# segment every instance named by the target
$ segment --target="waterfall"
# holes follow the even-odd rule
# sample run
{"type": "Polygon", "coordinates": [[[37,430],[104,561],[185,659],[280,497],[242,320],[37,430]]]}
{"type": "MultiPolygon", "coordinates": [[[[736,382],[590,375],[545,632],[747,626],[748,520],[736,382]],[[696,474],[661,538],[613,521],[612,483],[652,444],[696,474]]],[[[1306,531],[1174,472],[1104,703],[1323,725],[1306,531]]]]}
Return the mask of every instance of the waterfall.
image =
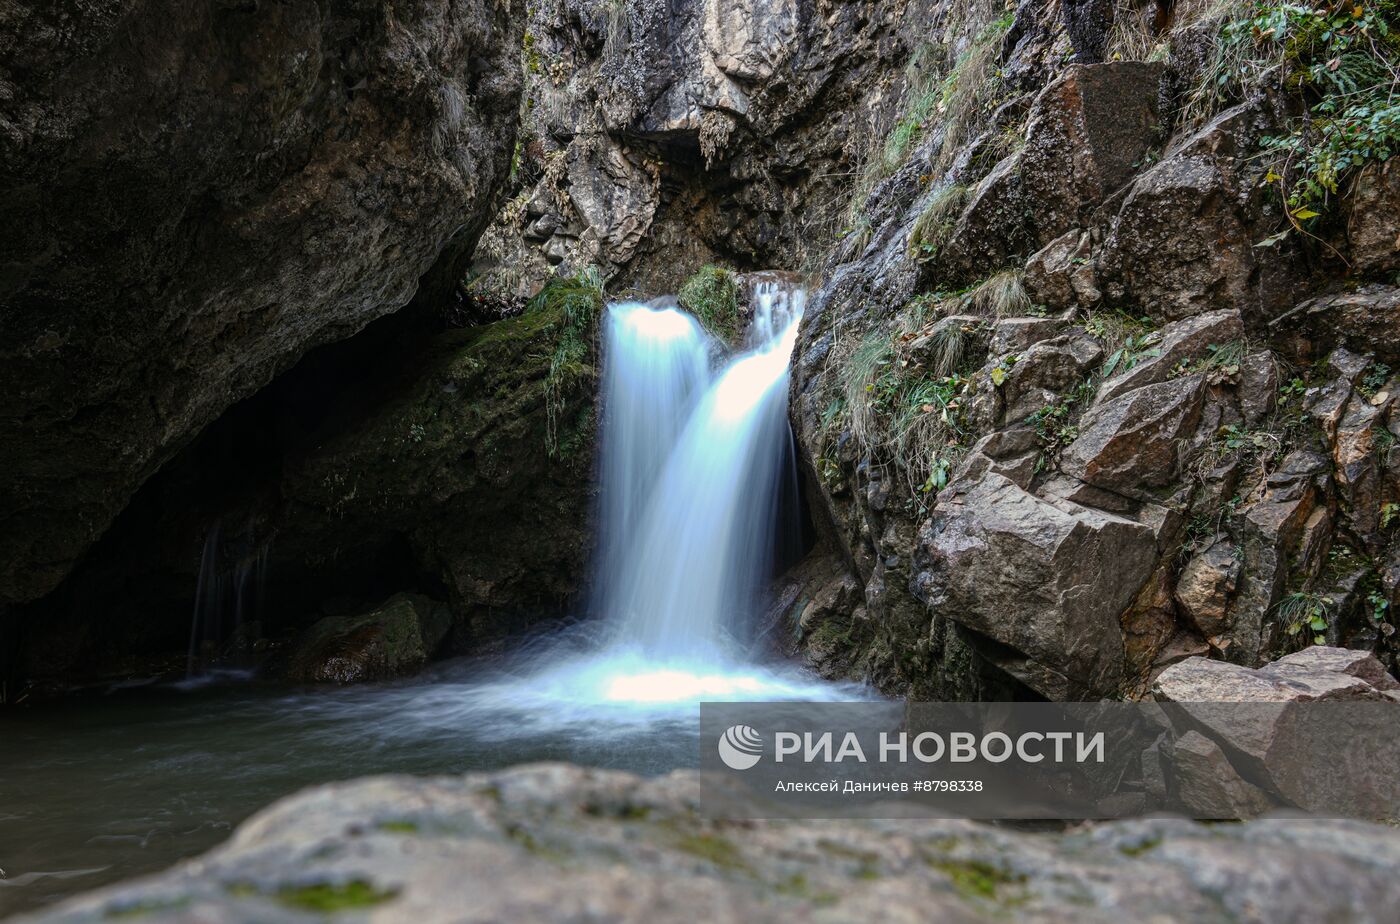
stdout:
{"type": "Polygon", "coordinates": [[[672,301],[612,303],[604,318],[598,546],[591,620],[529,645],[499,667],[496,681],[473,683],[460,700],[440,691],[428,697],[437,722],[489,725],[501,738],[550,731],[597,736],[601,730],[683,716],[700,700],[862,698],[864,690],[819,682],[796,669],[755,655],[753,637],[765,585],[778,562],[777,549],[797,534],[794,455],[786,416],[789,366],[804,303],[802,291],[772,280],[758,285],[743,351],[714,364],[726,352],[672,301]]]}
{"type": "Polygon", "coordinates": [[[802,307],[802,294],[769,282],[758,288],[748,351],[732,359],[692,403],[694,361],[703,345],[697,325],[674,310],[655,310],[631,304],[612,306],[606,330],[602,494],[606,510],[625,508],[627,517],[614,512],[602,522],[600,582],[603,614],[613,627],[612,644],[658,662],[716,662],[740,648],[772,566],[781,512],[795,513],[780,500],[793,475],[786,415],[788,369],[802,307]],[[665,329],[670,336],[642,336],[640,332],[665,329]]]}

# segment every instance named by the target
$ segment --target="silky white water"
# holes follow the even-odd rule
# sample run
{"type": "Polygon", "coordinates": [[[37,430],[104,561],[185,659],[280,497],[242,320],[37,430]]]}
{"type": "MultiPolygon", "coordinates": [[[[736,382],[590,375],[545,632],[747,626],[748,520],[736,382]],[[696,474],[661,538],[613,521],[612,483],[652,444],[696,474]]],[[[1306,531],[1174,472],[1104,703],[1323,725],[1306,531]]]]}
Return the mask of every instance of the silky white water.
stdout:
{"type": "Polygon", "coordinates": [[[600,721],[625,725],[681,714],[702,700],[837,699],[858,696],[852,688],[822,683],[794,669],[753,655],[751,637],[780,538],[797,527],[781,516],[796,517],[794,505],[782,503],[784,490],[792,490],[791,439],[786,418],[789,365],[805,298],[802,290],[767,282],[758,288],[744,352],[729,358],[692,318],[675,308],[629,302],[610,305],[604,325],[600,479],[600,529],[592,623],[572,635],[544,642],[516,662],[509,680],[478,689],[477,696],[514,711],[531,727],[600,721]]]}

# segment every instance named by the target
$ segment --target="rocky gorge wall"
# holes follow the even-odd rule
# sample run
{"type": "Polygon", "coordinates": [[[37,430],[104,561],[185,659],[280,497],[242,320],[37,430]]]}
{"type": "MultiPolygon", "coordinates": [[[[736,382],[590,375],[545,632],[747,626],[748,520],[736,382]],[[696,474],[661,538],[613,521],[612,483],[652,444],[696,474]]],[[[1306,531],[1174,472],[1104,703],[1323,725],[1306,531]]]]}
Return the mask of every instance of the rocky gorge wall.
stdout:
{"type": "Polygon", "coordinates": [[[949,51],[909,77],[902,109],[857,196],[859,222],[827,261],[803,326],[792,390],[793,421],[813,502],[829,525],[825,563],[812,562],[791,615],[807,656],[825,671],[872,676],[884,689],[930,699],[1029,697],[1068,699],[1140,695],[1161,668],[1197,653],[1252,666],[1311,642],[1375,649],[1394,667],[1391,609],[1400,591],[1400,559],[1392,526],[1400,496],[1394,338],[1400,246],[1394,166],[1377,162],[1353,172],[1317,212],[1279,194],[1280,184],[1305,182],[1273,155],[1306,104],[1284,71],[1216,93],[1222,46],[1245,41],[1229,16],[1204,4],[965,4],[941,4],[932,33],[949,51]]]}

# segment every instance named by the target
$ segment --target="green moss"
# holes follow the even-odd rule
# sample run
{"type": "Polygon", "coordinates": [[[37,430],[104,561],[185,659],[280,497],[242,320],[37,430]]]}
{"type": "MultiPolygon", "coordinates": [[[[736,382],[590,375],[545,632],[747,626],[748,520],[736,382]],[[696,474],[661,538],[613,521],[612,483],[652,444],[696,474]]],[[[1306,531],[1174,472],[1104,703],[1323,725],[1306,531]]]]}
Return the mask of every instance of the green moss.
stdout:
{"type": "Polygon", "coordinates": [[[281,904],[297,909],[323,913],[328,913],[372,907],[392,899],[399,893],[396,889],[379,889],[367,881],[357,879],[342,883],[321,883],[305,886],[283,886],[276,891],[275,897],[281,904]]]}
{"type": "Polygon", "coordinates": [[[1001,868],[982,861],[968,860],[938,859],[929,864],[948,876],[955,890],[965,897],[984,900],[997,900],[999,890],[1004,886],[1025,881],[1024,877],[1013,875],[1001,868]]]}
{"type": "Polygon", "coordinates": [[[1159,835],[1145,838],[1134,844],[1120,846],[1119,851],[1124,855],[1130,857],[1138,857],[1150,851],[1158,846],[1161,842],[1159,835]]]}
{"type": "Polygon", "coordinates": [[[416,822],[405,820],[393,820],[381,822],[377,825],[378,830],[389,833],[402,834],[414,834],[420,832],[420,827],[416,822]]]}
{"type": "Polygon", "coordinates": [[[739,285],[735,275],[731,270],[712,264],[703,267],[685,281],[678,294],[678,302],[683,309],[693,314],[705,329],[726,343],[735,343],[741,332],[741,320],[739,308],[739,285]]]}
{"type": "Polygon", "coordinates": [[[674,845],[679,849],[721,867],[729,869],[748,869],[748,865],[734,843],[723,836],[709,833],[682,834],[674,845]]]}
{"type": "Polygon", "coordinates": [[[545,382],[545,394],[547,414],[546,446],[551,456],[562,456],[558,421],[566,403],[566,396],[572,388],[592,375],[590,361],[594,331],[604,305],[603,281],[597,267],[590,267],[575,275],[550,279],[530,301],[522,318],[554,327],[555,338],[545,382]]]}

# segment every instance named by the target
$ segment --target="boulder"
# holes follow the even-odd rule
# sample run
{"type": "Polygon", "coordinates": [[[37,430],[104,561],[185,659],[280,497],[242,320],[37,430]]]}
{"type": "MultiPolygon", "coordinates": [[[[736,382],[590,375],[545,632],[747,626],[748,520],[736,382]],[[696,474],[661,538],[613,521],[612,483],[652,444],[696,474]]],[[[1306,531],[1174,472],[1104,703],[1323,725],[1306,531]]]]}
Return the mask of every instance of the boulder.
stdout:
{"type": "Polygon", "coordinates": [[[1189,559],[1178,577],[1174,592],[1177,604],[1203,637],[1213,640],[1225,634],[1229,627],[1227,616],[1230,602],[1237,588],[1241,565],[1237,548],[1228,541],[1220,540],[1189,559]]]}
{"type": "Polygon", "coordinates": [[[348,683],[386,680],[414,673],[436,653],[451,627],[451,615],[445,606],[421,595],[397,594],[372,610],[355,616],[326,617],[312,625],[295,643],[279,673],[287,679],[300,682],[348,683]]]}
{"type": "Polygon", "coordinates": [[[1025,266],[1024,283],[1028,297],[1035,303],[1044,305],[1053,310],[1063,310],[1072,306],[1092,308],[1102,299],[1095,276],[1090,234],[1074,228],[1048,243],[1028,259],[1025,266]]]}
{"type": "Polygon", "coordinates": [[[1287,922],[1388,920],[1399,901],[1400,834],[1385,826],[1324,819],[1286,819],[1208,826],[1163,816],[1041,832],[953,819],[888,820],[714,819],[697,810],[706,794],[723,793],[724,783],[687,770],[650,778],[560,764],[536,764],[488,774],[432,777],[383,776],[317,787],[284,799],[242,823],[225,845],[155,876],[79,896],[15,923],[64,924],[135,917],[157,924],[194,921],[290,923],[311,919],[440,922],[528,921],[544,923],[601,920],[630,924],[688,924],[697,920],[831,924],[856,920],[965,924],[1014,919],[1035,924],[1239,920],[1287,922]]]}
{"type": "Polygon", "coordinates": [[[1064,472],[1083,481],[1108,490],[1131,495],[1148,488],[1170,484],[1177,472],[1181,441],[1193,434],[1200,419],[1205,389],[1205,376],[1194,374],[1137,389],[1093,407],[1080,423],[1078,437],[1064,450],[1061,466],[1064,472]]]}
{"type": "Polygon", "coordinates": [[[1246,103],[1225,112],[1174,149],[1171,154],[1137,178],[1117,212],[1099,260],[1099,274],[1108,297],[1125,301],[1158,318],[1176,320],[1216,309],[1237,308],[1251,304],[1250,279],[1256,256],[1239,190],[1249,186],[1236,176],[1240,159],[1248,154],[1247,141],[1258,130],[1254,105],[1246,103]]]}
{"type": "Polygon", "coordinates": [[[1094,338],[1079,329],[1073,333],[1034,343],[1024,353],[1018,354],[1000,389],[1003,408],[1003,420],[1007,423],[1019,422],[1053,402],[1060,395],[1082,382],[1087,371],[1094,367],[1103,356],[1103,349],[1094,338]]]}
{"type": "Polygon", "coordinates": [[[1400,748],[1396,733],[1400,706],[1390,694],[1397,684],[1368,653],[1321,647],[1281,659],[1256,670],[1201,658],[1190,658],[1163,671],[1151,689],[1157,701],[1180,704],[1168,712],[1179,729],[1190,729],[1213,742],[1228,757],[1231,768],[1223,767],[1214,751],[1191,738],[1185,756],[1187,763],[1222,786],[1233,781],[1234,771],[1279,802],[1313,812],[1336,812],[1359,817],[1386,818],[1400,805],[1400,780],[1392,773],[1400,748]]]}
{"type": "Polygon", "coordinates": [[[1124,650],[1119,618],[1153,570],[1158,556],[1156,531],[1149,525],[1061,500],[1053,502],[1031,494],[1003,475],[988,472],[973,482],[956,481],[941,493],[931,516],[919,533],[911,592],[933,610],[1026,656],[1017,677],[1048,698],[1061,700],[1108,694],[1122,681],[1124,650]]]}
{"type": "Polygon", "coordinates": [[[1270,321],[1270,334],[1300,355],[1318,357],[1337,346],[1343,346],[1359,354],[1373,354],[1379,361],[1400,366],[1400,287],[1378,284],[1367,284],[1348,290],[1303,301],[1287,312],[1270,321]]]}
{"type": "Polygon", "coordinates": [[[1222,749],[1215,742],[1196,731],[1189,731],[1176,739],[1170,753],[1171,768],[1175,771],[1178,799],[1194,818],[1230,820],[1255,817],[1273,806],[1275,801],[1263,790],[1244,779],[1232,765],[1222,749]]]}
{"type": "Polygon", "coordinates": [[[418,0],[393,6],[318,1],[197,3],[137,0],[120,5],[19,1],[0,22],[0,263],[0,532],[0,607],[50,592],[150,475],[227,407],[258,390],[315,346],[344,338],[407,303],[436,264],[428,286],[454,285],[509,173],[519,98],[520,19],[494,0],[418,0]]]}
{"type": "Polygon", "coordinates": [[[1158,107],[1159,87],[1166,68],[1160,63],[1116,62],[1070,66],[1038,95],[1031,108],[1020,165],[1023,195],[1034,204],[1034,221],[1038,245],[1043,245],[1084,224],[1089,211],[1132,178],[1160,131],[1158,107]]]}

